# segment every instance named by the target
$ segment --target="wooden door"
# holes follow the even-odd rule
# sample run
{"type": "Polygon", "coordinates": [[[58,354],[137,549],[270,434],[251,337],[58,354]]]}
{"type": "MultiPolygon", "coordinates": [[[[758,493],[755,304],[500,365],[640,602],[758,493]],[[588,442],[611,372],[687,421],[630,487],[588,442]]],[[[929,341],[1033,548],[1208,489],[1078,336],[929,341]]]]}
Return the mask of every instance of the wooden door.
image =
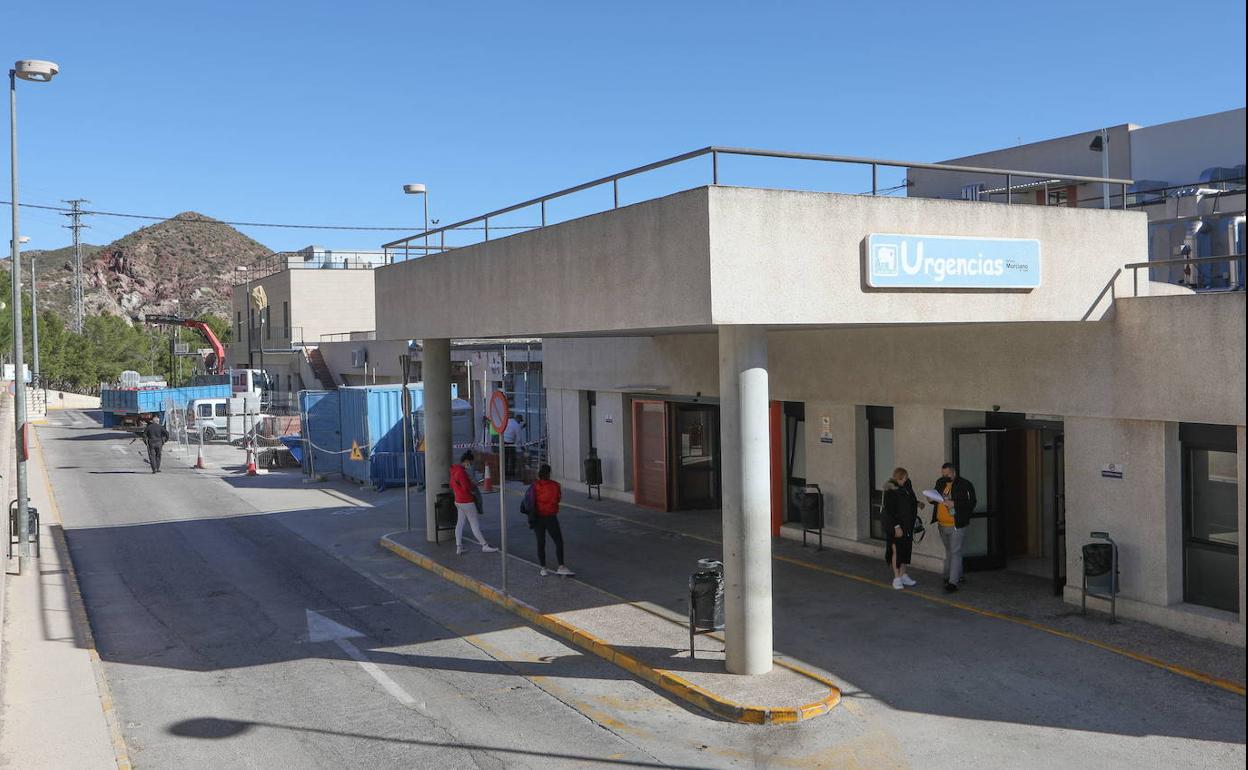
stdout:
{"type": "Polygon", "coordinates": [[[635,501],[637,505],[669,511],[668,448],[667,428],[668,420],[666,403],[662,401],[636,400],[633,404],[633,476],[635,501]]]}

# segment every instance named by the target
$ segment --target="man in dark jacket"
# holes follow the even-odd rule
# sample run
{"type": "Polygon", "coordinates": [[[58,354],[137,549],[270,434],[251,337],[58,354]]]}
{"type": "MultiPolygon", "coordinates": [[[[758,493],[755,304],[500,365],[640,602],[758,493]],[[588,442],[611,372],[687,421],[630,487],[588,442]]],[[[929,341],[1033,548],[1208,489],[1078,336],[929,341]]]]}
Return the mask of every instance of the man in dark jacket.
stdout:
{"type": "Polygon", "coordinates": [[[942,467],[942,474],[932,487],[945,499],[942,503],[935,505],[931,521],[937,524],[940,536],[946,551],[942,575],[945,581],[944,591],[951,593],[957,591],[963,574],[962,548],[965,530],[969,526],[971,515],[978,504],[973,484],[958,475],[957,468],[951,463],[945,463],[942,467]]]}
{"type": "Polygon", "coordinates": [[[157,419],[151,419],[140,434],[147,447],[149,463],[153,473],[160,473],[163,445],[169,438],[169,433],[157,419]]]}

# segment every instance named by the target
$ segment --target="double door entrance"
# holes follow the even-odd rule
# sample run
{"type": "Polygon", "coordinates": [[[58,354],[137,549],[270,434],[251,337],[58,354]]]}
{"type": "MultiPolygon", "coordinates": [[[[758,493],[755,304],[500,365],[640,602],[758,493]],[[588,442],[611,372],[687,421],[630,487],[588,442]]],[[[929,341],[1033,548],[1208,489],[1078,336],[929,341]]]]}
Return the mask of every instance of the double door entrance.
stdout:
{"type": "Polygon", "coordinates": [[[1021,414],[989,413],[986,417],[986,427],[953,429],[954,462],[962,476],[975,486],[978,502],[963,542],[967,570],[1011,569],[1052,579],[1054,594],[1060,594],[1065,583],[1064,439],[1060,422],[1032,420],[1021,414]]]}
{"type": "Polygon", "coordinates": [[[698,402],[635,400],[633,404],[634,492],[637,504],[662,510],[694,510],[719,508],[721,499],[721,458],[719,428],[719,409],[717,405],[698,402]]]}

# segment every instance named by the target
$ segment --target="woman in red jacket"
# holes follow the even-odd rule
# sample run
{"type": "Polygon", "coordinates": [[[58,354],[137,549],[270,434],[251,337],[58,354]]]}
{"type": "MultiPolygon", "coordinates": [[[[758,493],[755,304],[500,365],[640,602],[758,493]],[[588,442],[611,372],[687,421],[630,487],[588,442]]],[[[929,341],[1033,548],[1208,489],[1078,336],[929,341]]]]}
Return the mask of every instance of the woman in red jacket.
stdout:
{"type": "Polygon", "coordinates": [[[465,521],[471,526],[472,532],[484,552],[494,552],[498,550],[487,543],[481,531],[478,518],[475,493],[476,483],[470,474],[470,468],[475,458],[474,453],[470,450],[463,453],[460,463],[450,468],[450,482],[458,515],[455,533],[457,554],[463,554],[465,550],[463,543],[463,532],[465,521]]]}
{"type": "Polygon", "coordinates": [[[536,514],[534,528],[537,539],[537,552],[541,576],[550,574],[546,566],[546,537],[548,533],[555,544],[558,567],[555,574],[570,576],[576,574],[566,567],[564,561],[564,543],[557,515],[561,498],[561,485],[550,479],[551,467],[547,464],[542,464],[539,469],[538,478],[532,485],[533,503],[536,514]]]}

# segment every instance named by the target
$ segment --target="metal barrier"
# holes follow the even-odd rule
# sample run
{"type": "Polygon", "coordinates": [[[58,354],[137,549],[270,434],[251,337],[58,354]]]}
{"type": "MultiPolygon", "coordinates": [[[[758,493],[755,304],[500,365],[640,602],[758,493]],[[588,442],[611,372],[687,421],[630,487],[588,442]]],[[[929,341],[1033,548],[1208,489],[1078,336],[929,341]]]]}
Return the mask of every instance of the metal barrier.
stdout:
{"type": "Polygon", "coordinates": [[[701,157],[710,157],[710,185],[720,185],[719,156],[741,156],[797,160],[870,166],[871,172],[871,195],[879,194],[878,172],[881,167],[982,174],[1005,177],[1006,205],[1011,204],[1017,180],[1041,180],[1049,184],[1082,183],[1117,185],[1121,191],[1122,208],[1126,207],[1128,186],[1135,182],[1130,179],[1074,175],[1043,171],[1021,170],[903,161],[876,158],[793,152],[722,146],[708,146],[603,177],[440,227],[424,230],[414,235],[383,244],[385,262],[391,263],[396,256],[390,252],[402,250],[405,259],[409,258],[412,249],[425,253],[446,251],[457,247],[446,247],[446,232],[470,229],[479,222],[485,241],[490,241],[490,219],[535,206],[540,208],[540,225],[499,228],[495,230],[539,229],[547,226],[547,202],[576,193],[610,184],[613,192],[613,208],[619,208],[619,182],[627,178],[701,157]],[[438,235],[438,245],[430,245],[430,239],[438,235]]]}
{"type": "Polygon", "coordinates": [[[1244,291],[1243,262],[1246,256],[1241,254],[1209,257],[1181,258],[1131,263],[1124,265],[1124,269],[1130,269],[1132,273],[1133,295],[1138,297],[1138,278],[1140,269],[1147,269],[1167,267],[1175,265],[1183,265],[1188,267],[1201,264],[1225,263],[1236,268],[1230,272],[1235,276],[1229,280],[1237,281],[1225,289],[1215,289],[1211,291],[1244,291]]]}
{"type": "MultiPolygon", "coordinates": [[[[379,490],[394,486],[404,486],[404,473],[403,452],[374,452],[370,458],[372,479],[379,490]]],[[[412,451],[408,452],[409,464],[409,485],[422,489],[425,485],[425,453],[412,451]]]]}

